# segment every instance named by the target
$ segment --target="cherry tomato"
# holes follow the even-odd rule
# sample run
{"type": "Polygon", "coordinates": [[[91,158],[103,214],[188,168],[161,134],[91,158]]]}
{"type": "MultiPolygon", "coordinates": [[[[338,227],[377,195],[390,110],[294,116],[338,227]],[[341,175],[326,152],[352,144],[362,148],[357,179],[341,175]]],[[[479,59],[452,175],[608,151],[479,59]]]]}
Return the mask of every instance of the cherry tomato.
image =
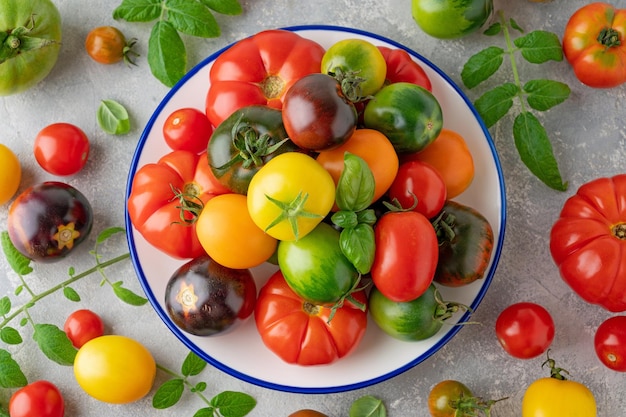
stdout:
{"type": "Polygon", "coordinates": [[[626,316],[613,316],[601,323],[595,333],[594,342],[595,350],[598,357],[604,365],[613,370],[622,372],[626,372],[626,316]]]}
{"type": "Polygon", "coordinates": [[[555,333],[555,327],[554,322],[550,314],[543,306],[529,302],[520,302],[511,305],[504,309],[499,315],[496,321],[495,330],[499,342],[506,352],[512,356],[517,358],[526,359],[537,357],[546,351],[553,341],[555,333]]]}
{"type": "Polygon", "coordinates": [[[64,330],[68,337],[76,348],[80,348],[88,341],[104,334],[104,325],[102,320],[98,314],[88,309],[82,309],[76,311],[69,315],[64,324],[64,330]]]}
{"type": "Polygon", "coordinates": [[[55,123],[45,127],[37,134],[34,144],[34,154],[37,161],[44,170],[54,175],[65,176],[76,174],[83,168],[88,158],[90,147],[89,140],[86,134],[78,127],[69,123],[55,123]]]}
{"type": "Polygon", "coordinates": [[[9,415],[12,417],[63,417],[65,409],[64,399],[59,389],[53,383],[43,380],[39,380],[21,388],[12,395],[9,402],[9,415]]]}
{"type": "Polygon", "coordinates": [[[132,49],[136,41],[132,38],[128,43],[123,33],[117,28],[110,26],[102,26],[92,29],[88,34],[85,41],[85,48],[89,56],[95,61],[102,64],[113,64],[123,60],[129,64],[135,64],[132,60],[131,56],[139,56],[132,49]]]}
{"type": "Polygon", "coordinates": [[[304,409],[293,412],[287,417],[328,417],[327,415],[312,409],[304,409]]]}
{"type": "Polygon", "coordinates": [[[162,129],[164,138],[168,146],[173,150],[185,150],[196,153],[200,153],[206,150],[210,138],[213,131],[213,127],[207,117],[205,113],[197,109],[188,107],[178,109],[172,112],[165,121],[162,129]]]}
{"type": "Polygon", "coordinates": [[[21,181],[21,166],[18,158],[8,147],[0,143],[0,205],[5,204],[14,196],[18,189],[21,181]]]}
{"type": "Polygon", "coordinates": [[[447,192],[445,184],[440,174],[431,166],[426,163],[419,161],[409,161],[400,165],[397,174],[390,187],[388,193],[390,199],[398,201],[403,209],[408,209],[412,207],[412,210],[418,212],[431,219],[437,215],[441,210],[446,200],[447,192]]]}
{"type": "Polygon", "coordinates": [[[378,46],[386,62],[387,68],[386,79],[386,83],[407,82],[419,85],[423,87],[428,91],[432,91],[432,87],[430,79],[424,70],[411,56],[407,51],[397,48],[391,48],[383,46],[378,46]]]}
{"type": "Polygon", "coordinates": [[[89,395],[100,401],[116,404],[130,403],[139,400],[149,393],[153,385],[156,374],[156,363],[150,351],[136,340],[122,335],[103,335],[89,341],[78,350],[74,363],[74,375],[80,387],[89,395]]]}
{"type": "Polygon", "coordinates": [[[452,406],[456,402],[462,397],[472,397],[473,395],[472,391],[464,384],[455,380],[444,380],[434,385],[428,396],[428,408],[432,417],[458,417],[457,408],[452,406]]]}

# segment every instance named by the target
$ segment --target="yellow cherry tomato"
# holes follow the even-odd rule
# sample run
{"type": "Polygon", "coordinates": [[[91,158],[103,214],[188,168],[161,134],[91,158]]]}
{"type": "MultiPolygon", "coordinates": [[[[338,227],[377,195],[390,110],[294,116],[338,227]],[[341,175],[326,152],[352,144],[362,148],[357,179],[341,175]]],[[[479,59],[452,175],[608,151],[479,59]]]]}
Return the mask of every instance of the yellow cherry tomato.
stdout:
{"type": "Polygon", "coordinates": [[[6,146],[0,143],[0,205],[4,204],[10,200],[16,193],[20,184],[21,178],[21,167],[17,156],[6,146]]]}
{"type": "Polygon", "coordinates": [[[149,393],[153,385],[156,373],[156,363],[149,350],[140,343],[129,337],[118,335],[105,335],[93,339],[84,344],[78,351],[74,363],[74,373],[79,386],[88,394],[98,400],[109,403],[120,404],[133,402],[139,400],[149,393]]]}

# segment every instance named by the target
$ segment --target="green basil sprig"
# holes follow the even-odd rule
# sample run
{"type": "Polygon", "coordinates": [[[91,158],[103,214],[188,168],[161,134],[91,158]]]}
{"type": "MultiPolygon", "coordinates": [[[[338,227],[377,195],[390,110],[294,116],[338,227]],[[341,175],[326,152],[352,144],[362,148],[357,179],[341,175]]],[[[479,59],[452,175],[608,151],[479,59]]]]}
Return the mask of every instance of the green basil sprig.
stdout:
{"type": "Polygon", "coordinates": [[[127,134],[130,130],[130,121],[128,113],[125,107],[119,103],[113,100],[102,100],[97,112],[97,121],[100,127],[107,133],[115,135],[127,134]]]}

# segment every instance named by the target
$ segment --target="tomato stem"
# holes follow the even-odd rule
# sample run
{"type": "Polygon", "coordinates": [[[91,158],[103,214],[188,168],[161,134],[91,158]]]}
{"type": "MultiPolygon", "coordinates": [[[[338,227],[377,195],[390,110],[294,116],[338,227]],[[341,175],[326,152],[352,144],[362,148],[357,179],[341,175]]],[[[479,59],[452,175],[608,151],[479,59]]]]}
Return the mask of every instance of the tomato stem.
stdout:
{"type": "Polygon", "coordinates": [[[598,35],[597,41],[607,49],[621,45],[620,35],[619,32],[612,28],[608,27],[609,28],[603,28],[598,35]]]}
{"type": "Polygon", "coordinates": [[[547,365],[550,369],[550,377],[559,380],[565,380],[567,379],[563,373],[569,375],[568,371],[562,368],[556,366],[555,360],[549,357],[549,348],[546,354],[547,358],[542,364],[542,368],[547,365]]]}
{"type": "Polygon", "coordinates": [[[612,227],[612,234],[618,239],[622,240],[626,240],[626,223],[618,223],[612,227]]]}
{"type": "Polygon", "coordinates": [[[308,198],[308,193],[299,192],[295,199],[290,202],[283,202],[268,195],[265,195],[267,199],[281,210],[281,213],[265,228],[265,232],[280,223],[286,220],[288,221],[292,229],[296,242],[299,238],[299,233],[298,218],[304,217],[307,218],[319,218],[323,216],[303,210],[308,198]]]}

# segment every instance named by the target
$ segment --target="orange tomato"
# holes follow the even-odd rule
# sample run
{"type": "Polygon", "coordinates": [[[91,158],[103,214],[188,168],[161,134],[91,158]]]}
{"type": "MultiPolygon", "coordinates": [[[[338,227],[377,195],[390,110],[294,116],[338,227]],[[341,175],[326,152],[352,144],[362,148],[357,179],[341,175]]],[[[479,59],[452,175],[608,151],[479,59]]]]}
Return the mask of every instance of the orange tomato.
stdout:
{"type": "Polygon", "coordinates": [[[462,135],[449,129],[444,128],[434,142],[420,152],[402,156],[402,162],[413,160],[417,160],[425,162],[429,164],[437,170],[443,178],[447,191],[447,198],[451,199],[457,196],[467,189],[473,180],[475,169],[472,155],[462,135]]]}

